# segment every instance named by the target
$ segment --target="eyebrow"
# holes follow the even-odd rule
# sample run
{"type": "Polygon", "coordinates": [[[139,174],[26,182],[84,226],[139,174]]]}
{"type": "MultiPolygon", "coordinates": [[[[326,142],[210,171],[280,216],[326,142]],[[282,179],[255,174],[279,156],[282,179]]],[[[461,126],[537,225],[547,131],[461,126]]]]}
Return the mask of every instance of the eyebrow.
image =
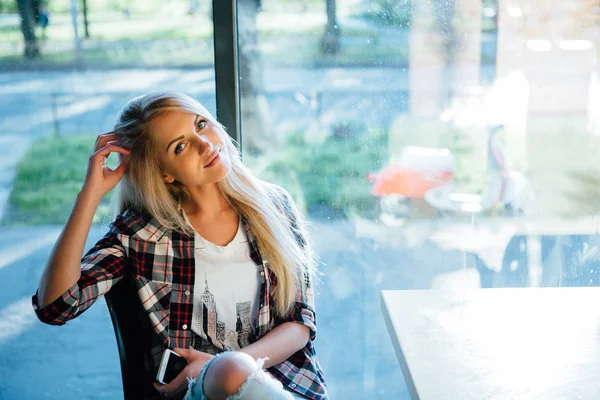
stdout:
{"type": "Polygon", "coordinates": [[[184,134],[183,136],[182,134],[181,136],[174,139],[170,142],[169,143],[167,147],[166,152],[168,152],[169,148],[171,145],[172,144],[177,141],[185,138],[184,134]]]}
{"type": "MultiPolygon", "coordinates": [[[[178,137],[169,142],[168,146],[167,144],[166,152],[168,152],[170,145],[177,141],[186,138],[184,137],[186,136],[182,135],[178,137]]],[[[198,118],[201,116],[197,115],[196,116],[194,122],[194,126],[197,124],[198,118]]]]}

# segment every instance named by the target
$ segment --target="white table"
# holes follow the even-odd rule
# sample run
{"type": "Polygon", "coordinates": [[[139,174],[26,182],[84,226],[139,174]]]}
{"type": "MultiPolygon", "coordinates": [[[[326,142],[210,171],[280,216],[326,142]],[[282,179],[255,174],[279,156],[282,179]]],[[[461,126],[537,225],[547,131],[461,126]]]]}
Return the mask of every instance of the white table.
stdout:
{"type": "Polygon", "coordinates": [[[470,400],[515,399],[600,399],[600,288],[517,288],[513,289],[478,289],[459,292],[427,290],[417,291],[382,291],[382,312],[411,395],[414,399],[431,400],[466,399],[470,400]]]}

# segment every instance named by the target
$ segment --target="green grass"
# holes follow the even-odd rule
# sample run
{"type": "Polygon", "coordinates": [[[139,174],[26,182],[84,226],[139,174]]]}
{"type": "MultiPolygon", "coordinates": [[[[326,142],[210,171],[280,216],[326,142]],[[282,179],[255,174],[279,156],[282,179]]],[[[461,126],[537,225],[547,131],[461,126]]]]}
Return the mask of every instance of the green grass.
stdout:
{"type": "MultiPolygon", "coordinates": [[[[214,55],[211,43],[204,40],[193,41],[187,40],[150,40],[143,43],[130,40],[120,40],[122,41],[101,43],[98,47],[85,47],[82,52],[82,59],[83,63],[94,65],[135,65],[158,66],[198,65],[211,65],[214,61],[214,55]]],[[[408,64],[408,48],[397,48],[384,43],[370,46],[342,47],[339,53],[333,56],[321,54],[319,47],[319,39],[298,37],[293,40],[293,44],[281,39],[263,45],[261,53],[262,61],[265,65],[279,65],[283,63],[287,65],[343,65],[347,66],[371,64],[381,64],[404,65],[408,64]]],[[[56,65],[74,63],[76,54],[71,50],[43,53],[38,62],[56,65]]],[[[21,55],[12,54],[0,56],[0,62],[14,64],[25,63],[21,55]]]]}
{"type": "Polygon", "coordinates": [[[281,185],[287,189],[297,201],[302,211],[310,215],[322,212],[324,208],[329,214],[338,215],[356,214],[371,218],[376,206],[376,199],[370,195],[370,184],[367,179],[368,173],[378,170],[387,160],[388,143],[386,134],[359,126],[348,129],[352,134],[349,138],[330,136],[322,143],[308,143],[301,132],[291,135],[284,146],[275,153],[254,157],[244,156],[245,162],[253,172],[263,179],[281,185]]]}
{"type": "MultiPolygon", "coordinates": [[[[141,15],[126,19],[121,13],[105,12],[90,15],[90,38],[83,41],[83,64],[170,66],[211,64],[213,60],[212,35],[212,22],[205,16],[178,15],[172,18],[158,18],[152,15],[141,15]]],[[[320,53],[320,43],[325,21],[297,18],[296,23],[273,22],[272,18],[263,17],[257,20],[261,56],[265,64],[276,65],[283,63],[290,65],[344,65],[385,64],[406,65],[408,61],[408,47],[398,48],[383,41],[378,41],[376,32],[369,29],[348,28],[342,31],[342,38],[360,38],[359,44],[342,46],[338,55],[329,56],[320,53]]],[[[36,63],[55,65],[74,63],[73,33],[69,15],[56,15],[40,41],[42,57],[36,63]]],[[[0,63],[18,65],[26,62],[21,55],[22,35],[18,27],[0,28],[0,41],[5,43],[4,51],[0,50],[0,63]]],[[[80,35],[84,28],[80,19],[80,35]]],[[[42,30],[38,27],[38,38],[42,30]]]]}
{"type": "Polygon", "coordinates": [[[270,43],[266,40],[262,42],[261,51],[262,62],[266,65],[278,65],[282,63],[289,65],[342,65],[347,66],[371,64],[381,64],[404,65],[408,64],[408,47],[400,48],[383,43],[371,44],[366,43],[359,46],[341,46],[337,55],[323,55],[320,50],[320,36],[315,35],[281,39],[270,43]]]}
{"type": "MultiPolygon", "coordinates": [[[[366,178],[367,174],[378,169],[387,158],[387,136],[377,132],[371,132],[366,129],[350,126],[351,137],[330,137],[323,144],[307,143],[301,133],[290,136],[283,149],[276,154],[254,158],[247,156],[243,159],[261,178],[283,185],[297,199],[301,208],[309,212],[322,209],[337,210],[344,214],[354,213],[367,214],[375,209],[374,199],[369,194],[370,185],[366,178]]],[[[41,139],[33,145],[18,164],[13,187],[9,200],[9,209],[2,223],[8,225],[65,224],[84,181],[89,158],[96,136],[86,135],[75,137],[52,137],[41,139]]],[[[94,222],[109,222],[112,214],[110,204],[111,192],[103,200],[95,215],[94,222]]],[[[109,158],[109,166],[115,166],[115,161],[109,158]]]]}
{"type": "MultiPolygon", "coordinates": [[[[9,199],[9,210],[6,214],[2,224],[20,225],[49,224],[61,224],[65,223],[71,211],[84,180],[90,154],[96,139],[94,135],[62,138],[48,138],[42,139],[35,143],[18,164],[14,184],[9,199]]],[[[111,192],[103,200],[95,215],[95,222],[103,221],[111,215],[109,203],[111,192]]]]}
{"type": "MultiPolygon", "coordinates": [[[[131,64],[157,66],[180,65],[192,64],[197,65],[213,63],[213,52],[208,43],[200,42],[189,44],[185,41],[166,44],[160,41],[150,41],[142,46],[139,42],[125,41],[93,48],[84,48],[82,52],[82,62],[97,65],[133,65],[131,64]]],[[[63,51],[54,53],[42,55],[41,61],[53,64],[66,64],[75,62],[75,54],[71,51],[63,51]]],[[[5,60],[13,60],[13,62],[19,62],[20,57],[6,57],[5,60]]]]}
{"type": "MultiPolygon", "coordinates": [[[[89,22],[90,38],[94,40],[104,40],[109,41],[130,39],[131,40],[168,39],[184,38],[191,39],[207,39],[212,37],[212,22],[206,18],[199,18],[183,15],[173,19],[167,19],[154,16],[137,16],[127,19],[122,15],[117,13],[104,13],[91,16],[89,22]]],[[[45,32],[47,41],[68,42],[73,41],[73,29],[69,15],[61,15],[55,17],[45,32]]],[[[20,41],[24,40],[19,26],[0,27],[0,42],[20,41]]],[[[83,38],[83,18],[79,18],[79,34],[83,38]]],[[[37,26],[36,33],[38,38],[42,38],[42,29],[37,26]]]]}
{"type": "MultiPolygon", "coordinates": [[[[96,0],[92,1],[88,1],[88,11],[90,14],[100,12],[107,10],[114,11],[123,11],[127,5],[133,14],[142,14],[155,13],[161,10],[170,9],[180,11],[186,8],[187,1],[183,0],[171,0],[167,2],[142,0],[96,0]]],[[[70,9],[71,0],[51,0],[49,3],[49,8],[52,13],[68,13],[70,9]]],[[[77,9],[82,13],[82,6],[80,1],[77,9]]]]}

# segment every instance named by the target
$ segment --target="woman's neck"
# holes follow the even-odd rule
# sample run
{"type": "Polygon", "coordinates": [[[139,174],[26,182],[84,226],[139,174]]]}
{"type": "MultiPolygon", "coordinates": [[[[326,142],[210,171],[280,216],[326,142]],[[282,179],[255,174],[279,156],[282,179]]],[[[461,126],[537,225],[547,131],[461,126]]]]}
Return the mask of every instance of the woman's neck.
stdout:
{"type": "Polygon", "coordinates": [[[217,184],[213,184],[211,185],[203,185],[202,187],[188,188],[189,197],[184,200],[182,204],[184,211],[189,217],[193,217],[197,219],[213,219],[219,217],[225,213],[229,213],[235,210],[220,190],[217,184]]]}

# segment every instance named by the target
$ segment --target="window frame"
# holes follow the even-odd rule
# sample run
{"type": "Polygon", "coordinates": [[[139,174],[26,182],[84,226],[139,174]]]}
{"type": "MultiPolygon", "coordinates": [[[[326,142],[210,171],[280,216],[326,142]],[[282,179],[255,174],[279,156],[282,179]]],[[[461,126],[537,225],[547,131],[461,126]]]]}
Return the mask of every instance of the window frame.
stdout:
{"type": "Polygon", "coordinates": [[[238,37],[237,0],[212,0],[213,24],[214,62],[217,119],[227,128],[228,133],[239,145],[240,153],[242,149],[241,118],[239,74],[238,37]]]}

